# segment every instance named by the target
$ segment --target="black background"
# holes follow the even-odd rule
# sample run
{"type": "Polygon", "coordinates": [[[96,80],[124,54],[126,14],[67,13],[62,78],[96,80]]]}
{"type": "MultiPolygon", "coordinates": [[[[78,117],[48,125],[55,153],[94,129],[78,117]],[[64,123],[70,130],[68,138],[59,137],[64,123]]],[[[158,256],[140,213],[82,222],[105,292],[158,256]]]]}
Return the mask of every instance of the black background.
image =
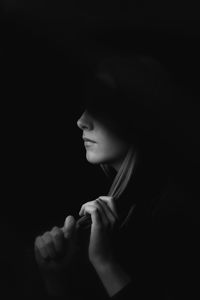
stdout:
{"type": "Polygon", "coordinates": [[[198,171],[200,143],[199,132],[199,72],[200,68],[199,23],[198,6],[196,1],[185,2],[179,1],[97,1],[32,1],[3,0],[0,7],[0,53],[2,142],[1,147],[2,181],[1,216],[3,237],[0,242],[12,248],[15,242],[31,247],[37,234],[56,225],[61,226],[68,214],[77,214],[81,204],[92,199],[102,193],[105,182],[104,176],[99,168],[88,164],[85,160],[84,148],[81,139],[81,131],[76,127],[76,122],[81,113],[79,105],[81,96],[81,84],[87,62],[92,62],[109,53],[127,54],[140,51],[160,58],[173,73],[177,84],[185,88],[186,99],[180,100],[179,105],[186,107],[183,116],[179,116],[181,124],[186,133],[186,138],[182,145],[188,155],[192,167],[198,171]]]}
{"type": "Polygon", "coordinates": [[[176,1],[171,2],[145,1],[139,3],[130,1],[118,3],[101,1],[94,3],[92,1],[68,3],[64,1],[10,1],[4,0],[1,5],[1,53],[1,85],[2,143],[3,153],[2,157],[3,169],[3,202],[9,221],[20,223],[20,230],[25,231],[27,240],[31,229],[35,235],[35,226],[52,226],[57,217],[62,213],[63,217],[71,210],[77,210],[83,200],[79,198],[93,196],[95,188],[91,181],[96,176],[101,176],[101,171],[85,162],[84,151],[81,140],[81,133],[76,124],[77,119],[81,112],[79,105],[81,94],[81,84],[87,62],[92,62],[108,53],[118,53],[123,54],[141,51],[159,58],[163,61],[168,69],[173,72],[177,84],[185,88],[188,95],[187,100],[180,100],[180,110],[184,104],[186,108],[183,116],[177,116],[188,135],[186,141],[183,141],[183,148],[189,149],[188,155],[194,164],[198,162],[199,140],[199,66],[199,22],[196,2],[184,3],[176,1]]]}

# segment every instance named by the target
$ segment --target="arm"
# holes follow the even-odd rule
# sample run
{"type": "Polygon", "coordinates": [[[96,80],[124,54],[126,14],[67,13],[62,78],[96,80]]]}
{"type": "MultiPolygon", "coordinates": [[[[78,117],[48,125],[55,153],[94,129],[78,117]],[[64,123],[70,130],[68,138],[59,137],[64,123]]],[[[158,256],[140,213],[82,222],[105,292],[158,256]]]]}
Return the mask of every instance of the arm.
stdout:
{"type": "Polygon", "coordinates": [[[99,277],[109,296],[110,297],[112,297],[122,290],[129,284],[131,283],[131,278],[123,269],[118,263],[117,261],[111,261],[104,264],[98,264],[94,265],[94,267],[99,277]]]}
{"type": "Polygon", "coordinates": [[[89,202],[83,205],[81,209],[79,214],[82,216],[87,214],[91,215],[92,222],[90,238],[89,249],[89,259],[101,281],[109,297],[113,297],[130,284],[131,284],[131,278],[115,258],[111,243],[111,237],[114,226],[117,221],[117,216],[105,201],[108,197],[101,197],[94,201],[89,202]],[[105,200],[103,202],[102,198],[105,200]]]}

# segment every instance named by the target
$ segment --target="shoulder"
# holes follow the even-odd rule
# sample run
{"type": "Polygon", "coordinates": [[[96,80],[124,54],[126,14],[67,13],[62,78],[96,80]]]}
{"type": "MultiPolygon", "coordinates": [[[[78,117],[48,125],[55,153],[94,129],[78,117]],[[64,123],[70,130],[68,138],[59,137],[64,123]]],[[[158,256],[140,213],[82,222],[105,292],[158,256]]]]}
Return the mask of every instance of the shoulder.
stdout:
{"type": "Polygon", "coordinates": [[[169,297],[174,297],[174,299],[180,299],[187,294],[190,295],[191,290],[196,291],[197,286],[195,284],[196,280],[195,276],[199,267],[198,258],[200,249],[197,237],[199,234],[198,217],[197,219],[198,211],[197,207],[198,201],[198,195],[191,187],[186,185],[179,181],[170,178],[168,182],[159,189],[155,186],[156,191],[153,198],[148,197],[148,189],[144,194],[146,206],[137,202],[135,210],[132,215],[128,226],[124,228],[123,239],[127,239],[127,244],[123,242],[123,248],[127,245],[125,252],[127,263],[127,269],[130,269],[142,285],[148,285],[152,292],[162,293],[166,292],[169,297]],[[137,257],[137,262],[134,258],[137,257]]]}

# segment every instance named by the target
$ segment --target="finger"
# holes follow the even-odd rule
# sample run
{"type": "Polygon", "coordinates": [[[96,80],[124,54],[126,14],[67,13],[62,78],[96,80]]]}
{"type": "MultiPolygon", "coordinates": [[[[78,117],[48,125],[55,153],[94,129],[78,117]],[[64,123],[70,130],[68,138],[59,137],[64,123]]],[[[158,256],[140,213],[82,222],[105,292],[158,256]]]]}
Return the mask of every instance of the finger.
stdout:
{"type": "Polygon", "coordinates": [[[62,228],[64,235],[65,238],[71,238],[75,231],[76,226],[76,222],[73,216],[68,216],[65,220],[64,227],[62,228]]]}
{"type": "Polygon", "coordinates": [[[101,217],[102,221],[105,226],[108,226],[110,222],[110,221],[107,214],[106,215],[106,211],[99,200],[101,199],[97,199],[94,204],[95,207],[97,207],[101,217]]]}
{"type": "Polygon", "coordinates": [[[82,216],[84,215],[84,209],[85,205],[92,205],[96,200],[95,198],[95,200],[84,203],[81,207],[80,212],[79,210],[79,215],[82,216]]]}
{"type": "Polygon", "coordinates": [[[97,206],[91,205],[89,204],[85,206],[85,214],[87,214],[91,215],[92,225],[97,226],[101,226],[101,228],[103,223],[102,220],[102,216],[100,215],[100,211],[99,211],[97,206]]]}
{"type": "Polygon", "coordinates": [[[83,213],[84,205],[82,205],[80,211],[79,212],[79,216],[83,216],[83,213]]]}
{"type": "Polygon", "coordinates": [[[41,258],[43,259],[47,259],[48,255],[48,253],[46,249],[45,245],[41,237],[42,236],[40,236],[36,238],[35,243],[35,249],[36,259],[37,257],[40,262],[41,258]]]}
{"type": "Polygon", "coordinates": [[[115,203],[114,198],[115,197],[109,196],[100,196],[99,198],[106,203],[111,210],[115,216],[117,219],[118,217],[118,216],[115,203]]]}
{"type": "Polygon", "coordinates": [[[51,231],[50,233],[52,237],[55,249],[58,254],[61,254],[59,253],[63,252],[64,246],[64,236],[63,232],[60,228],[56,227],[54,227],[51,231]]]}
{"type": "Polygon", "coordinates": [[[99,210],[99,214],[101,218],[101,220],[104,226],[107,226],[109,224],[109,220],[104,210],[100,204],[97,200],[99,199],[97,198],[96,200],[89,202],[85,203],[82,208],[82,214],[85,215],[86,215],[87,211],[87,207],[91,207],[90,206],[98,209],[99,210]]]}
{"type": "Polygon", "coordinates": [[[91,217],[89,215],[85,215],[81,217],[81,219],[80,217],[76,223],[76,229],[79,229],[81,227],[83,228],[90,227],[91,223],[91,217]]]}
{"type": "Polygon", "coordinates": [[[95,203],[96,200],[100,198],[101,199],[108,205],[115,216],[117,219],[118,217],[118,216],[115,203],[114,201],[114,197],[110,196],[101,196],[96,199],[92,201],[86,203],[82,205],[81,210],[80,208],[79,214],[80,216],[84,215],[84,209],[85,205],[91,204],[95,203]]]}
{"type": "Polygon", "coordinates": [[[50,233],[51,232],[47,232],[40,238],[43,240],[45,247],[45,248],[47,252],[49,257],[51,258],[55,258],[56,256],[56,252],[52,237],[50,233]]]}
{"type": "Polygon", "coordinates": [[[92,231],[96,228],[101,228],[102,226],[102,220],[98,210],[94,210],[91,216],[93,226],[92,227],[92,231]]]}
{"type": "Polygon", "coordinates": [[[116,218],[114,214],[108,205],[104,201],[99,198],[97,201],[99,205],[101,208],[101,210],[105,213],[103,214],[107,216],[106,217],[109,221],[109,223],[113,224],[116,220],[116,218]]]}
{"type": "Polygon", "coordinates": [[[94,207],[98,209],[103,221],[107,220],[107,218],[103,210],[102,209],[101,205],[97,202],[98,198],[96,200],[88,202],[83,205],[81,209],[82,213],[82,215],[86,215],[87,211],[86,213],[87,209],[85,209],[89,206],[90,206],[94,207]]]}

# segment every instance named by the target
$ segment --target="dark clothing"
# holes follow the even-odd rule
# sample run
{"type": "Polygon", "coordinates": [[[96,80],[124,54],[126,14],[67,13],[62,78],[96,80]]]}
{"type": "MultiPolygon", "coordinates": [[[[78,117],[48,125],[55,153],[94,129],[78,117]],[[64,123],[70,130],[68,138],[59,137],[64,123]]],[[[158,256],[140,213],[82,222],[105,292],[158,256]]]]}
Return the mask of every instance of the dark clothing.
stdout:
{"type": "MultiPolygon", "coordinates": [[[[132,282],[123,289],[113,296],[113,300],[148,299],[160,300],[183,299],[198,299],[197,292],[198,283],[199,265],[198,257],[199,253],[198,237],[199,235],[198,220],[194,205],[197,204],[196,193],[191,193],[191,188],[186,189],[181,179],[176,179],[167,172],[159,173],[159,168],[151,169],[146,169],[140,168],[132,178],[126,190],[117,205],[121,218],[125,216],[132,203],[136,204],[135,208],[128,223],[122,228],[116,231],[113,239],[115,254],[122,267],[132,277],[132,282]]],[[[105,300],[109,298],[98,276],[87,258],[87,243],[83,249],[76,266],[74,266],[71,276],[71,281],[72,295],[65,299],[86,299],[105,300]]],[[[46,293],[42,292],[44,298],[46,293]]]]}
{"type": "MultiPolygon", "coordinates": [[[[197,296],[197,275],[199,271],[198,252],[198,223],[195,217],[196,194],[191,192],[191,188],[186,188],[183,183],[182,179],[171,175],[169,171],[161,172],[161,166],[155,166],[154,170],[141,167],[132,178],[126,190],[117,205],[122,218],[126,215],[132,203],[136,204],[135,208],[128,223],[123,228],[116,232],[114,243],[115,254],[122,267],[132,276],[132,282],[112,298],[116,300],[142,299],[195,299],[197,296]]],[[[79,263],[79,271],[75,273],[76,281],[75,288],[77,289],[79,285],[78,277],[80,277],[82,289],[80,288],[76,294],[75,299],[109,299],[97,275],[91,266],[87,267],[87,262],[85,262],[85,267],[81,269],[79,263]]]]}

